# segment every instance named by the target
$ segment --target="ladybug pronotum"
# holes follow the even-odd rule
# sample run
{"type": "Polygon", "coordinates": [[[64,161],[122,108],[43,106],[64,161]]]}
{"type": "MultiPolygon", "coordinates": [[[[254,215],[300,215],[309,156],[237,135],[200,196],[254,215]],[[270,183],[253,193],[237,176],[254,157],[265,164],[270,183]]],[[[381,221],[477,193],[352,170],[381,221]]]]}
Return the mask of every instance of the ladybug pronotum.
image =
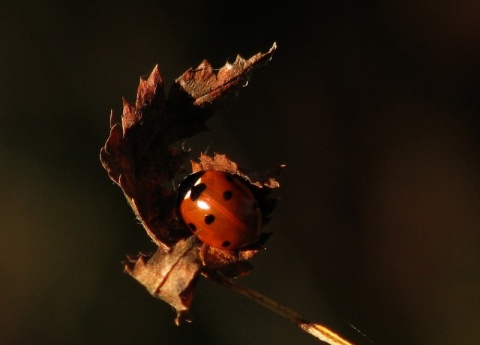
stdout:
{"type": "Polygon", "coordinates": [[[179,186],[178,207],[178,213],[190,230],[197,235],[199,240],[213,247],[231,250],[238,249],[257,242],[262,222],[262,215],[256,198],[246,181],[235,175],[215,170],[198,171],[186,177],[179,186]]]}

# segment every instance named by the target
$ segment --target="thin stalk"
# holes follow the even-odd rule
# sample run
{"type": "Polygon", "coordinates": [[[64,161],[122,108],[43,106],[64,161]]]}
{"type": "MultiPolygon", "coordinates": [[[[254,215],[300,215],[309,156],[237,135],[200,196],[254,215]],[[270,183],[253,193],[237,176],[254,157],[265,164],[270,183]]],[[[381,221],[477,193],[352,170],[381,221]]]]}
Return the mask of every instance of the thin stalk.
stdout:
{"type": "Polygon", "coordinates": [[[218,273],[208,272],[202,272],[203,275],[213,281],[254,301],[261,305],[286,318],[297,325],[304,331],[317,338],[321,341],[331,345],[354,345],[326,327],[317,323],[311,323],[304,319],[301,315],[256,291],[244,286],[236,284],[233,280],[229,279],[218,273]]]}

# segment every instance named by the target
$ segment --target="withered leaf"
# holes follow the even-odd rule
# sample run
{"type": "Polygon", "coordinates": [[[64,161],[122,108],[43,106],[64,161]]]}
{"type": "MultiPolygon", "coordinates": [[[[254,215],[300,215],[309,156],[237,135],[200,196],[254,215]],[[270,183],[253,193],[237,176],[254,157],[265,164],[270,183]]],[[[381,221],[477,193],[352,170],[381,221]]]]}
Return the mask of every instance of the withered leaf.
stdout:
{"type": "MultiPolygon", "coordinates": [[[[213,248],[199,242],[178,218],[176,211],[177,194],[170,185],[176,174],[183,169],[188,152],[178,147],[178,142],[206,129],[205,122],[215,111],[226,94],[246,84],[253,70],[269,61],[276,49],[275,43],[268,52],[257,54],[247,60],[238,56],[233,64],[228,63],[217,72],[206,60],[195,69],[190,69],[177,79],[166,96],[163,82],[157,65],[148,78],[140,80],[134,106],[124,99],[121,120],[118,124],[112,111],[110,118],[110,134],[100,153],[100,160],[111,179],[119,185],[138,219],[158,248],[152,256],[140,255],[125,264],[125,270],[145,287],[153,295],[172,305],[177,311],[177,324],[189,317],[188,311],[192,300],[195,284],[201,272],[218,270],[230,278],[247,274],[253,268],[247,261],[262,250],[267,235],[262,235],[259,242],[241,250],[229,251],[213,248]]],[[[244,172],[224,155],[207,156],[202,154],[199,163],[192,162],[192,171],[213,169],[224,171],[241,176],[249,183],[258,198],[265,225],[275,200],[266,197],[271,189],[279,187],[276,179],[281,167],[266,174],[249,174],[244,172]]]]}
{"type": "Polygon", "coordinates": [[[285,165],[281,165],[272,169],[254,172],[247,172],[240,169],[236,163],[228,159],[226,155],[216,154],[212,157],[202,153],[199,159],[201,160],[197,163],[191,160],[192,167],[192,171],[195,172],[202,170],[215,170],[227,172],[233,174],[239,175],[253,185],[259,188],[263,188],[265,187],[271,189],[277,188],[280,186],[276,179],[285,165]]]}
{"type": "Polygon", "coordinates": [[[195,69],[191,68],[175,81],[195,99],[194,105],[199,106],[215,101],[223,97],[233,87],[241,86],[247,83],[251,73],[256,66],[269,62],[277,47],[275,42],[267,53],[258,53],[247,60],[238,55],[233,64],[227,62],[221,69],[217,71],[211,66],[209,62],[205,60],[195,69]]]}
{"type": "Polygon", "coordinates": [[[135,105],[131,104],[124,100],[121,124],[116,123],[113,111],[110,116],[110,135],[100,154],[100,158],[111,179],[121,187],[129,203],[148,234],[157,245],[167,248],[182,238],[188,237],[191,233],[175,220],[175,194],[168,184],[181,169],[189,153],[174,146],[178,141],[205,130],[205,122],[215,111],[220,100],[230,92],[247,82],[253,70],[270,60],[277,47],[275,43],[267,53],[259,53],[247,60],[240,57],[232,64],[228,63],[217,72],[205,61],[196,69],[190,69],[174,82],[167,98],[165,94],[164,87],[157,65],[146,80],[140,80],[135,105]]]}
{"type": "Polygon", "coordinates": [[[193,296],[195,284],[198,279],[201,264],[198,257],[196,242],[196,238],[192,236],[186,240],[180,240],[172,247],[167,251],[160,247],[152,257],[141,255],[133,259],[125,265],[125,271],[146,287],[152,295],[161,299],[173,306],[177,312],[176,324],[180,324],[184,320],[190,321],[190,316],[188,312],[193,296]]]}
{"type": "Polygon", "coordinates": [[[203,243],[199,248],[199,256],[205,269],[210,271],[219,270],[227,277],[239,277],[247,275],[253,268],[251,264],[246,260],[249,260],[264,249],[257,246],[254,248],[234,251],[224,250],[209,246],[203,243]]]}

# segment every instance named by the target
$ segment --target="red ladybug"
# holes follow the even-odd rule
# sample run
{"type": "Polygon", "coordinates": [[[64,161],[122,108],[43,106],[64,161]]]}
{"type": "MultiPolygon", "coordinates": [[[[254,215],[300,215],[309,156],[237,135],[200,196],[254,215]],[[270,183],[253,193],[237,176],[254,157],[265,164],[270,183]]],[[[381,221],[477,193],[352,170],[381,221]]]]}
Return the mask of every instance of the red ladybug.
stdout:
{"type": "Polygon", "coordinates": [[[236,175],[214,170],[198,171],[186,177],[179,186],[178,209],[180,216],[193,233],[203,242],[211,246],[218,248],[232,250],[244,247],[257,241],[259,237],[262,220],[261,212],[256,198],[246,182],[236,175]]]}

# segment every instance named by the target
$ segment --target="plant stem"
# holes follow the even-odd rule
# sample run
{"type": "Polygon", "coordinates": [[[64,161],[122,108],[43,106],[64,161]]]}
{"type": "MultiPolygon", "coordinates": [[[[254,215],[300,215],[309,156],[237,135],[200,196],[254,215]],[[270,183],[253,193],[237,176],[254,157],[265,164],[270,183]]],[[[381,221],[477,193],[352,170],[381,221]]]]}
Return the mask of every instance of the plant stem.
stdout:
{"type": "Polygon", "coordinates": [[[296,324],[304,331],[319,339],[321,341],[331,345],[354,345],[326,327],[316,323],[311,323],[306,320],[298,313],[286,307],[258,292],[247,287],[237,284],[232,280],[225,277],[219,273],[215,272],[202,272],[204,276],[217,283],[250,299],[284,317],[296,324]]]}

